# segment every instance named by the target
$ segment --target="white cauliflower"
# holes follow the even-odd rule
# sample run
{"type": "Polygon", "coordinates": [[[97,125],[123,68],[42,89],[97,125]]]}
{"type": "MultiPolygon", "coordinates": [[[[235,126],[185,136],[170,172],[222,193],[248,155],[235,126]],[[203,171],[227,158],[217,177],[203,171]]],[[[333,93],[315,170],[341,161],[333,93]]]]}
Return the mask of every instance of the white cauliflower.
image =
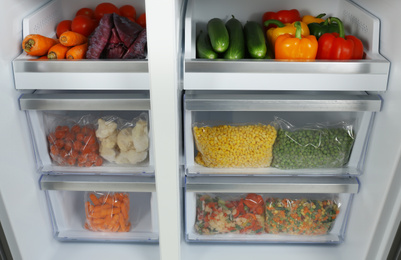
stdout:
{"type": "Polygon", "coordinates": [[[98,118],[98,128],[96,131],[96,137],[100,139],[106,138],[107,137],[111,135],[115,132],[117,128],[117,124],[115,122],[111,121],[106,121],[100,118],[99,120],[98,118]]]}
{"type": "Polygon", "coordinates": [[[124,152],[135,149],[134,146],[132,138],[132,129],[134,128],[129,127],[127,128],[125,128],[120,131],[117,136],[117,144],[121,152],[124,152]]]}
{"type": "Polygon", "coordinates": [[[116,159],[116,163],[119,164],[135,164],[140,162],[146,159],[147,155],[147,152],[137,152],[134,150],[128,150],[130,151],[121,152],[117,155],[116,159]]]}
{"type": "Polygon", "coordinates": [[[109,136],[105,138],[101,139],[100,140],[101,143],[104,147],[111,148],[111,149],[115,147],[117,143],[117,131],[116,131],[109,136]]]}
{"type": "Polygon", "coordinates": [[[113,148],[109,148],[105,146],[101,143],[99,149],[100,156],[101,156],[105,159],[110,162],[112,162],[116,161],[116,152],[113,148]]]}
{"type": "Polygon", "coordinates": [[[137,152],[141,152],[147,150],[149,145],[148,131],[147,126],[147,122],[143,120],[139,120],[136,124],[132,131],[132,138],[135,149],[137,152]]]}

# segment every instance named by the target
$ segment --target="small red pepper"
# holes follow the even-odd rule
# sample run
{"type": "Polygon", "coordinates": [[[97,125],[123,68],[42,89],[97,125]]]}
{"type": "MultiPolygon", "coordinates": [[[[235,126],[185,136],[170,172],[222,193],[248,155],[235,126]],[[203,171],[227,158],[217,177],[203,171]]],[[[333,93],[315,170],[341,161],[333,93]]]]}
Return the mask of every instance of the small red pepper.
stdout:
{"type": "MultiPolygon", "coordinates": [[[[276,12],[266,12],[263,14],[262,21],[263,25],[265,21],[270,20],[272,19],[281,21],[283,23],[292,23],[297,21],[301,21],[301,19],[300,12],[296,9],[293,9],[289,10],[283,10],[276,12]]],[[[272,24],[265,29],[273,28],[277,27],[276,25],[272,24]]]]}
{"type": "Polygon", "coordinates": [[[326,33],[321,36],[318,41],[318,51],[316,57],[318,59],[340,60],[361,59],[363,58],[363,45],[361,40],[354,36],[350,35],[345,36],[344,28],[343,24],[340,19],[333,17],[329,18],[338,24],[339,28],[339,33],[326,33]]]}

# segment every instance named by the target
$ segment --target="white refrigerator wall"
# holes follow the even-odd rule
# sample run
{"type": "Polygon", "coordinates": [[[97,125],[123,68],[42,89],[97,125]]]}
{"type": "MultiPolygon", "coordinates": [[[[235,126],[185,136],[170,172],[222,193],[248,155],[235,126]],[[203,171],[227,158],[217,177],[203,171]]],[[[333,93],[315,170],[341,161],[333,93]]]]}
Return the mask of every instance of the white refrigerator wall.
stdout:
{"type": "Polygon", "coordinates": [[[39,175],[34,171],[35,165],[24,112],[19,111],[18,102],[19,92],[14,90],[11,61],[21,53],[20,44],[22,37],[22,19],[48,1],[28,0],[3,0],[0,9],[2,39],[0,51],[0,79],[2,90],[0,97],[1,124],[0,173],[0,218],[15,259],[113,259],[189,259],[193,260],[226,259],[237,259],[263,257],[275,259],[291,259],[295,256],[300,259],[385,259],[401,217],[400,213],[401,197],[401,172],[399,164],[401,149],[401,103],[401,52],[399,48],[401,37],[396,20],[401,9],[401,2],[397,0],[361,0],[355,1],[381,20],[380,53],[391,61],[391,67],[388,91],[383,94],[383,110],[377,114],[367,157],[366,170],[361,177],[361,191],[355,195],[347,230],[345,243],[338,246],[263,245],[187,244],[181,240],[182,230],[182,206],[181,201],[178,151],[180,146],[180,99],[181,91],[177,77],[179,60],[177,55],[180,29],[179,24],[180,2],[171,0],[147,3],[148,20],[149,32],[149,47],[156,50],[149,56],[149,64],[153,121],[154,128],[157,194],[159,203],[160,245],[126,244],[59,243],[51,237],[51,226],[44,194],[39,188],[38,181],[39,175]]]}

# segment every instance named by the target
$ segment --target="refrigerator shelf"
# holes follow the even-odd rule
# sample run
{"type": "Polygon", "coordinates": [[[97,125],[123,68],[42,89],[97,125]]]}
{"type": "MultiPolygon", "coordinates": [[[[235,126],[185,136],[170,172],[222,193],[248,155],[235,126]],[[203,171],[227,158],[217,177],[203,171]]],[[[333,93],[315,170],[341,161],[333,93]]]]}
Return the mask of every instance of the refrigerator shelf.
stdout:
{"type": "Polygon", "coordinates": [[[184,34],[184,70],[183,77],[185,90],[241,90],[245,88],[249,90],[285,90],[322,91],[385,91],[387,86],[390,62],[379,53],[380,20],[374,16],[350,1],[342,0],[328,2],[310,1],[305,11],[305,3],[299,2],[282,1],[278,3],[271,1],[267,3],[260,1],[250,5],[238,0],[221,2],[226,8],[212,8],[216,4],[211,0],[204,1],[192,0],[187,0],[183,19],[185,25],[184,34]],[[261,21],[264,11],[296,9],[302,10],[301,15],[315,14],[325,12],[327,17],[332,16],[338,17],[344,22],[346,33],[354,35],[362,40],[365,48],[366,58],[362,60],[344,61],[336,61],[318,60],[311,62],[297,62],[282,60],[263,59],[259,60],[253,59],[232,60],[216,59],[218,60],[196,59],[196,38],[201,30],[205,31],[207,23],[212,18],[220,18],[225,22],[233,15],[244,25],[246,21],[261,21]]]}
{"type": "MultiPolygon", "coordinates": [[[[51,187],[48,185],[50,181],[45,179],[49,176],[41,180],[47,200],[50,215],[53,229],[53,235],[55,239],[64,242],[123,242],[158,243],[159,237],[158,231],[157,204],[155,193],[151,191],[153,188],[138,189],[140,182],[135,183],[135,181],[119,187],[117,181],[105,181],[100,185],[95,183],[94,179],[92,185],[76,183],[73,188],[71,184],[67,189],[59,189],[55,186],[51,187]],[[87,227],[90,219],[86,214],[92,214],[93,211],[86,209],[86,202],[90,202],[89,197],[91,193],[103,195],[107,197],[122,192],[128,196],[129,209],[127,213],[127,219],[130,223],[130,227],[128,231],[124,232],[98,231],[88,230],[91,226],[87,227]],[[100,188],[95,190],[91,188],[100,188]],[[117,187],[117,191],[113,189],[117,187]],[[147,190],[145,192],[139,190],[147,190]]],[[[109,214],[114,214],[119,215],[118,210],[109,214]]],[[[127,181],[120,178],[119,181],[127,181]]],[[[63,181],[64,185],[67,182],[63,181]]]]}
{"type": "Polygon", "coordinates": [[[342,178],[332,177],[274,177],[248,176],[236,176],[228,178],[217,176],[187,176],[185,187],[187,192],[220,193],[264,193],[268,191],[270,193],[358,193],[359,189],[359,182],[357,178],[346,177],[342,178]]]}
{"type": "MultiPolygon", "coordinates": [[[[246,176],[256,175],[277,176],[339,176],[350,175],[357,176],[363,173],[365,157],[372,125],[374,121],[375,114],[381,110],[382,101],[380,96],[363,92],[315,92],[309,93],[294,91],[227,91],[186,90],[184,97],[184,133],[186,168],[186,175],[191,176],[203,175],[210,176],[246,176]],[[272,126],[277,132],[276,137],[281,129],[285,135],[280,138],[280,145],[284,144],[286,138],[293,138],[285,133],[310,132],[317,129],[315,136],[320,131],[319,141],[310,139],[302,139],[304,143],[298,143],[296,149],[304,148],[306,159],[299,158],[295,167],[283,167],[279,162],[270,164],[266,161],[260,163],[229,166],[222,164],[224,155],[227,160],[231,160],[233,155],[227,153],[229,148],[217,146],[215,144],[240,145],[235,151],[244,150],[242,148],[248,138],[237,140],[231,140],[234,136],[234,127],[252,127],[272,126]],[[325,154],[320,154],[328,160],[328,164],[318,164],[311,166],[307,161],[312,159],[317,150],[329,144],[325,142],[331,142],[330,149],[338,149],[337,157],[329,157],[325,154]],[[336,139],[332,139],[325,131],[333,133],[334,129],[339,129],[345,136],[346,140],[352,139],[352,145],[349,149],[336,139]],[[219,139],[211,139],[214,133],[220,135],[219,139]],[[209,160],[208,164],[202,164],[203,157],[209,160]],[[313,151],[305,151],[313,146],[317,148],[313,151]],[[202,147],[199,146],[198,140],[202,140],[202,147]],[[225,125],[233,128],[225,129],[225,125]],[[208,144],[204,142],[213,142],[208,144]]],[[[247,154],[251,157],[264,152],[263,158],[268,157],[268,149],[254,150],[250,147],[249,151],[237,155],[244,159],[247,154]]],[[[255,143],[266,146],[265,142],[259,138],[266,139],[268,134],[267,129],[263,129],[263,136],[255,137],[255,143]]],[[[279,138],[276,138],[270,148],[274,154],[279,138]]],[[[293,147],[298,142],[293,139],[292,143],[293,147]]],[[[290,156],[282,153],[282,158],[290,156]]]]}
{"type": "Polygon", "coordinates": [[[344,242],[348,218],[354,194],[358,193],[359,187],[359,182],[357,178],[315,178],[303,178],[283,177],[279,178],[243,177],[220,178],[194,177],[187,177],[185,187],[185,217],[186,241],[193,243],[247,243],[266,244],[277,243],[284,244],[288,243],[315,244],[338,244],[344,242]],[[320,214],[324,206],[324,214],[332,214],[329,221],[320,214]],[[256,205],[252,208],[255,203],[264,210],[256,210],[256,205]],[[308,226],[303,230],[299,227],[303,225],[308,226]],[[244,209],[241,208],[241,203],[245,204],[244,209]],[[248,228],[249,221],[252,229],[248,228]],[[251,214],[255,218],[248,218],[251,214]],[[256,223],[250,221],[254,219],[256,223]]]}
{"type": "MultiPolygon", "coordinates": [[[[15,84],[15,88],[21,90],[25,89],[68,90],[149,90],[149,80],[148,59],[124,60],[113,59],[85,60],[74,61],[70,60],[35,60],[37,57],[30,56],[25,53],[23,53],[13,60],[13,69],[15,84]]],[[[23,19],[23,37],[32,34],[40,34],[49,37],[55,37],[55,29],[60,21],[65,20],[71,20],[79,9],[83,7],[81,1],[76,1],[67,3],[61,0],[53,0],[44,5],[39,9],[23,19]]],[[[145,11],[144,1],[138,1],[134,4],[138,14],[145,11]]],[[[95,1],[86,1],[84,6],[94,9],[99,2],[95,1]]],[[[112,3],[119,6],[127,2],[118,0],[112,3]]]]}
{"type": "Polygon", "coordinates": [[[154,175],[146,177],[142,176],[108,176],[72,175],[42,175],[40,179],[40,186],[42,190],[54,190],[77,191],[102,190],[111,190],[117,192],[156,192],[154,175]]]}
{"type": "Polygon", "coordinates": [[[19,100],[20,109],[26,112],[28,123],[30,127],[33,146],[35,154],[38,173],[56,175],[62,174],[121,175],[154,175],[153,156],[153,147],[149,138],[152,133],[152,129],[149,125],[151,116],[149,91],[125,91],[117,93],[109,93],[105,91],[94,91],[90,93],[86,91],[52,91],[40,90],[30,94],[23,94],[19,100]],[[56,135],[57,129],[63,126],[68,127],[70,137],[66,135],[62,139],[59,146],[59,139],[56,135]],[[92,129],[85,133],[73,133],[73,126],[79,126],[81,132],[86,127],[92,129]],[[95,163],[88,165],[90,152],[97,154],[90,157],[94,163],[100,156],[102,163],[95,163]],[[136,139],[138,145],[136,150],[132,134],[138,124],[136,139]],[[80,143],[76,144],[79,135],[81,135],[80,143]],[[121,146],[125,149],[120,151],[121,146]],[[102,127],[100,124],[103,119],[102,127]],[[83,149],[92,149],[87,151],[83,149]]]}

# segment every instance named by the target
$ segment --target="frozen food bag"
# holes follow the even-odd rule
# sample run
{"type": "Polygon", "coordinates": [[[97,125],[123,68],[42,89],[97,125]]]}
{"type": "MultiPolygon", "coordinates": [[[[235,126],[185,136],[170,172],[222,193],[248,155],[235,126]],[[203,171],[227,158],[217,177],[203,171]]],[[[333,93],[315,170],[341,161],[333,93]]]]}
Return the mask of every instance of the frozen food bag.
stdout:
{"type": "Polygon", "coordinates": [[[329,233],[333,226],[339,213],[340,207],[340,202],[336,199],[334,195],[319,195],[318,194],[308,197],[271,196],[266,199],[265,208],[265,214],[266,218],[265,223],[265,232],[271,234],[305,235],[323,235],[329,233]]]}
{"type": "Polygon", "coordinates": [[[95,126],[92,124],[90,115],[86,115],[78,118],[72,118],[64,115],[50,114],[46,114],[45,119],[45,124],[50,156],[53,162],[54,163],[61,166],[77,166],[81,167],[100,166],[103,164],[103,160],[101,156],[99,156],[99,144],[95,134],[95,126]]]}
{"type": "Polygon", "coordinates": [[[261,124],[205,126],[199,124],[193,126],[193,132],[195,144],[198,152],[195,158],[196,163],[206,167],[219,168],[257,168],[270,166],[272,159],[272,148],[275,141],[277,132],[274,126],[261,124]]]}
{"type": "Polygon", "coordinates": [[[218,196],[213,194],[197,194],[196,205],[196,214],[195,229],[197,233],[205,235],[222,234],[232,233],[237,234],[259,234],[263,233],[264,221],[264,200],[260,195],[251,193],[253,194],[238,194],[234,195],[226,194],[219,194],[218,196]]]}
{"type": "Polygon", "coordinates": [[[129,164],[133,165],[143,161],[147,158],[149,146],[148,127],[148,122],[147,115],[144,113],[139,116],[130,122],[116,116],[107,116],[100,118],[98,118],[97,123],[96,136],[100,143],[100,154],[106,161],[118,164],[129,164]]]}
{"type": "Polygon", "coordinates": [[[341,167],[347,164],[349,159],[354,142],[355,136],[352,124],[341,122],[334,124],[316,124],[299,128],[295,127],[285,120],[277,119],[279,123],[280,127],[277,133],[277,138],[273,147],[273,157],[272,166],[277,168],[286,169],[317,168],[332,168],[341,167]]]}
{"type": "Polygon", "coordinates": [[[126,232],[130,231],[131,225],[129,213],[130,201],[128,193],[110,192],[85,192],[85,210],[86,218],[84,226],[87,230],[102,232],[126,232]]]}

